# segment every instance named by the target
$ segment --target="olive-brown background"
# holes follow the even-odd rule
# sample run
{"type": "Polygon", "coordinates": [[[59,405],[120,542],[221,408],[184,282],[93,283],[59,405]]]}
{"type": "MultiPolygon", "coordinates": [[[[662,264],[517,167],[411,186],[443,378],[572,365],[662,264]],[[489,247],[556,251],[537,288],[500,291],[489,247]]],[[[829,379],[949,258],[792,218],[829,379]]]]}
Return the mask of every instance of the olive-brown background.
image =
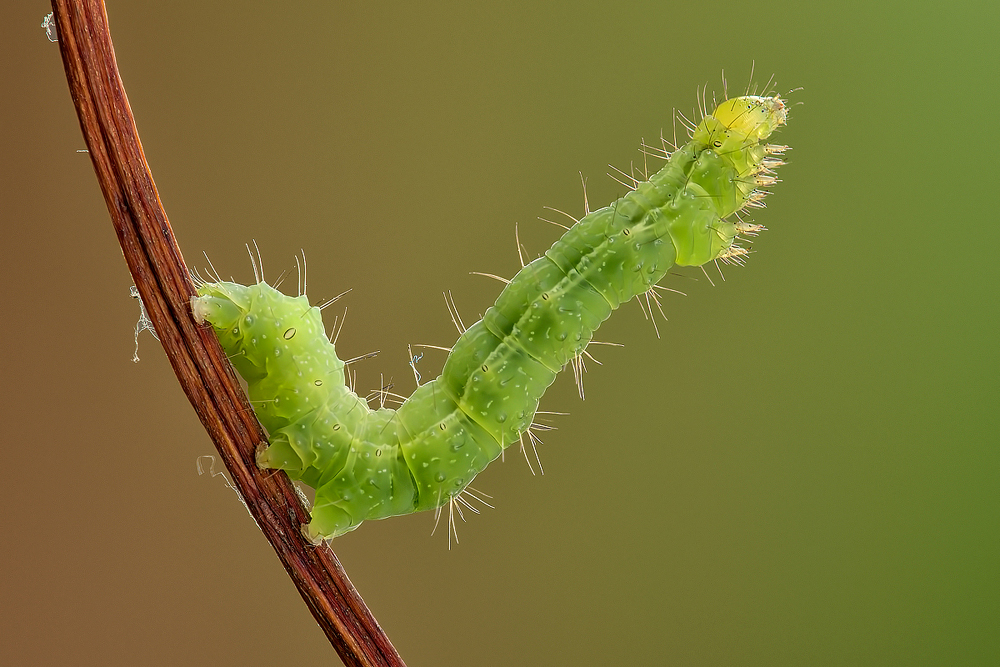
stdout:
{"type": "MultiPolygon", "coordinates": [[[[486,309],[500,286],[469,271],[512,274],[517,267],[513,224],[532,256],[544,250],[559,230],[535,220],[546,204],[577,214],[583,209],[577,172],[590,176],[590,202],[602,206],[624,191],[602,173],[640,158],[638,140],[671,131],[671,107],[692,110],[697,87],[744,87],[753,59],[760,82],[774,73],[796,107],[778,139],[795,147],[760,221],[768,226],[746,268],[729,270],[713,289],[696,270],[668,282],[690,295],[667,297],[659,341],[634,303],[622,309],[598,336],[626,346],[596,350],[604,367],[591,366],[585,404],[563,376],[542,406],[568,412],[540,450],[546,475],[533,478],[518,455],[490,467],[476,482],[498,506],[460,526],[461,546],[451,549],[428,513],[368,524],[334,545],[359,590],[410,665],[983,665],[1000,663],[1000,498],[996,180],[998,131],[996,4],[984,2],[553,3],[499,2],[350,3],[317,0],[279,3],[193,2],[109,3],[120,68],[162,199],[189,263],[202,268],[204,250],[223,274],[252,279],[244,244],[255,239],[273,280],[305,249],[315,301],[353,287],[340,347],[346,358],[379,348],[381,356],[356,366],[361,390],[391,378],[400,394],[411,392],[406,343],[451,344],[455,335],[440,294],[450,288],[467,322],[486,309]]],[[[251,519],[221,479],[196,474],[196,459],[213,451],[154,339],[140,336],[140,364],[131,361],[138,308],[70,102],[58,54],[37,25],[49,10],[44,2],[15,2],[0,7],[2,178],[0,182],[3,446],[0,665],[336,664],[337,660],[251,519]]],[[[438,373],[442,357],[429,351],[418,365],[426,377],[438,373]]]]}

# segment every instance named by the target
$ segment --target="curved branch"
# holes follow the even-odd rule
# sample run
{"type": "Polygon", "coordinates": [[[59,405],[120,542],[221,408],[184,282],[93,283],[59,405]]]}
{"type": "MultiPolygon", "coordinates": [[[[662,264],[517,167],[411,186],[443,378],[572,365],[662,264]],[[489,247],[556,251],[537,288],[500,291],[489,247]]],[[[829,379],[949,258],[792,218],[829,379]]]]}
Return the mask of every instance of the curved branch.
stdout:
{"type": "Polygon", "coordinates": [[[255,450],[266,438],[211,328],[201,328],[192,320],[189,303],[195,289],[160,200],[145,158],[117,66],[103,0],[52,0],[60,47],[70,89],[91,158],[131,274],[180,383],[213,441],[239,492],[313,614],[346,665],[399,667],[404,664],[349,580],[334,553],[326,546],[316,547],[308,543],[299,529],[309,518],[286,474],[260,470],[255,463],[255,450]]]}

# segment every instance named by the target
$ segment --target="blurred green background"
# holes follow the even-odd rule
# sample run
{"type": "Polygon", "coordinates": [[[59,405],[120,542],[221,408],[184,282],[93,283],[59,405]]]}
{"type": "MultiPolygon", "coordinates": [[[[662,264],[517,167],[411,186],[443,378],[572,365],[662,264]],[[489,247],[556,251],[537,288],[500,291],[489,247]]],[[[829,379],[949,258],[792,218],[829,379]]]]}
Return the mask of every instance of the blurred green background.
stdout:
{"type": "MultiPolygon", "coordinates": [[[[109,4],[118,60],[159,192],[189,263],[204,268],[203,250],[223,274],[252,279],[244,243],[257,240],[270,279],[294,266],[294,254],[305,249],[314,302],[353,287],[339,348],[345,358],[380,349],[380,357],[357,366],[360,390],[376,388],[382,374],[408,395],[407,343],[451,344],[455,336],[440,294],[450,288],[467,323],[488,307],[500,286],[470,270],[510,275],[517,269],[514,223],[531,255],[543,252],[560,230],[535,220],[546,205],[580,214],[582,170],[595,208],[624,193],[604,172],[640,159],[639,142],[671,131],[671,108],[691,112],[699,85],[720,94],[723,68],[731,90],[774,76],[796,106],[777,140],[794,146],[775,192],[755,219],[768,226],[746,268],[729,269],[714,289],[697,270],[667,283],[689,294],[668,298],[659,341],[635,304],[623,308],[598,335],[626,347],[598,349],[581,404],[569,376],[559,378],[542,407],[567,412],[540,451],[546,475],[533,477],[518,455],[491,466],[476,482],[498,506],[460,526],[461,545],[451,550],[429,513],[370,523],[334,544],[353,581],[410,665],[1000,665],[1000,508],[997,185],[997,4],[988,2],[548,3],[177,2],[109,4]]],[[[133,365],[133,325],[140,314],[76,120],[57,51],[39,29],[45,2],[18,2],[0,7],[2,166],[0,268],[7,345],[0,354],[4,452],[0,664],[16,665],[334,664],[338,661],[238,498],[218,479],[196,474],[196,459],[214,452],[155,341],[145,332],[133,365]]],[[[419,363],[425,377],[437,374],[443,358],[431,351],[419,363]]]]}

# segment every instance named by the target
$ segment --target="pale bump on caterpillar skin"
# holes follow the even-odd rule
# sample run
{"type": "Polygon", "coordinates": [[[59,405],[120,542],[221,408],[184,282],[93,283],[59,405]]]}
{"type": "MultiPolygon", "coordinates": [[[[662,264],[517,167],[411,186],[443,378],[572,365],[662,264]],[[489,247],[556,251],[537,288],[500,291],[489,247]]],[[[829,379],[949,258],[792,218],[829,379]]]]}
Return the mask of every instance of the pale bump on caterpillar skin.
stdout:
{"type": "Polygon", "coordinates": [[[440,376],[419,386],[398,409],[373,409],[348,386],[344,364],[325,332],[319,307],[311,306],[306,296],[287,297],[261,280],[250,287],[222,281],[201,283],[191,305],[197,321],[211,323],[234,366],[249,384],[249,398],[271,438],[257,458],[261,467],[281,469],[317,490],[310,521],[303,531],[315,542],[352,531],[363,521],[449,506],[452,511],[478,499],[467,487],[481,470],[530,430],[543,393],[566,363],[579,364],[596,329],[617,307],[639,295],[650,295],[672,266],[698,266],[721,259],[741,262],[747,252],[735,242],[764,228],[740,219],[739,210],[758,206],[786,147],[763,143],[787,119],[786,106],[781,97],[748,95],[726,100],[693,127],[689,142],[671,151],[656,149],[667,164],[645,181],[633,180],[629,194],[577,221],[544,255],[522,267],[481,319],[464,331],[451,349],[440,376]]]}

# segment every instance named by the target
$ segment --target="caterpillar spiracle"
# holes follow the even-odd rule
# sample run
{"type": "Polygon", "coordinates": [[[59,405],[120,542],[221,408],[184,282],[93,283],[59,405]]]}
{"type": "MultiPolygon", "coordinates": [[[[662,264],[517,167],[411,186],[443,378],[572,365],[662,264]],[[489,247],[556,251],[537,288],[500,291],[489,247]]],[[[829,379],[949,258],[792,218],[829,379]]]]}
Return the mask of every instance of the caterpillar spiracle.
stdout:
{"type": "Polygon", "coordinates": [[[786,147],[764,142],[787,119],[784,101],[776,96],[740,96],[721,103],[694,128],[689,142],[666,155],[666,166],[611,205],[586,214],[539,258],[522,267],[481,319],[466,330],[451,349],[440,376],[419,386],[398,409],[372,409],[346,383],[345,366],[325,332],[319,307],[311,306],[306,296],[288,297],[263,282],[248,286],[223,281],[202,283],[191,303],[196,320],[210,323],[235,367],[248,383],[249,397],[270,439],[257,458],[259,466],[279,469],[317,490],[306,533],[314,542],[338,536],[357,528],[363,521],[428,510],[461,500],[471,481],[508,446],[519,441],[532,424],[541,396],[564,366],[584,353],[596,329],[623,303],[654,288],[672,266],[697,266],[719,259],[740,259],[748,252],[735,243],[741,236],[762,230],[736,215],[743,207],[758,206],[786,147]]]}

